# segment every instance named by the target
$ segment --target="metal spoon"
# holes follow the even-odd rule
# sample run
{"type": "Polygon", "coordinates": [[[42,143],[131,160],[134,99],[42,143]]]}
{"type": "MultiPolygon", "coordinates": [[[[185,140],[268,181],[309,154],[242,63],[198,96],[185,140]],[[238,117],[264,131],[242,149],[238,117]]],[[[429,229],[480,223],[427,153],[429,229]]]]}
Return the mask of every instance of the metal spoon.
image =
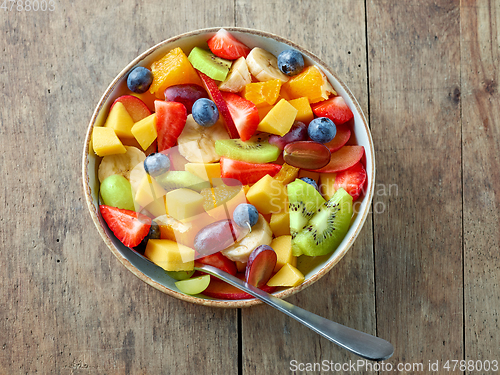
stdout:
{"type": "Polygon", "coordinates": [[[334,322],[319,316],[278,298],[251,285],[217,268],[207,265],[196,265],[195,270],[202,271],[212,275],[248,293],[296,320],[327,339],[343,348],[348,350],[357,355],[366,359],[378,361],[385,360],[392,356],[394,348],[388,341],[359,331],[334,322]]]}

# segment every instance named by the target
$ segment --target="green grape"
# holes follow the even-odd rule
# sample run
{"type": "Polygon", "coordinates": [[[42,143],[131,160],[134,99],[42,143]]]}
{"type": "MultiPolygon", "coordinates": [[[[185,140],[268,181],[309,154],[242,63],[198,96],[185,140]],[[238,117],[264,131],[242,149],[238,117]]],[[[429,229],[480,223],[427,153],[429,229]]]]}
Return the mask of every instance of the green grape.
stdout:
{"type": "Polygon", "coordinates": [[[126,178],[120,175],[113,175],[106,178],[101,184],[100,189],[100,193],[103,201],[106,205],[119,208],[124,209],[135,211],[134,200],[133,200],[131,184],[126,178]]]}
{"type": "Polygon", "coordinates": [[[209,285],[210,281],[210,275],[203,275],[203,276],[190,279],[183,280],[181,281],[177,281],[175,284],[180,291],[186,294],[191,295],[202,293],[209,285]]]}
{"type": "Polygon", "coordinates": [[[194,270],[190,271],[165,271],[167,275],[176,280],[184,280],[188,279],[194,274],[194,270]]]}

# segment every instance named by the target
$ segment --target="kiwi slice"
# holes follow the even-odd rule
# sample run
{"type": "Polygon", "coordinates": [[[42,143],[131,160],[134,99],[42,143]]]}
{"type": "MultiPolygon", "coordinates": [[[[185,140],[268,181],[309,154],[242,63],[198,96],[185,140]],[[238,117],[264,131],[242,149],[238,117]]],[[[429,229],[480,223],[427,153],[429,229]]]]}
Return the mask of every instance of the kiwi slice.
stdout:
{"type": "Polygon", "coordinates": [[[297,179],[287,185],[287,189],[289,205],[290,226],[290,230],[292,237],[292,252],[294,256],[298,256],[302,254],[301,249],[297,246],[295,246],[295,238],[298,232],[304,228],[310,219],[317,211],[320,206],[325,203],[325,199],[321,195],[313,186],[299,179],[297,179]]]}
{"type": "Polygon", "coordinates": [[[232,63],[231,61],[215,56],[214,54],[198,47],[194,47],[188,57],[188,59],[193,66],[193,67],[202,72],[211,78],[220,81],[224,81],[228,73],[232,63]]]}
{"type": "Polygon", "coordinates": [[[294,241],[295,245],[300,249],[303,254],[310,256],[320,256],[330,253],[336,249],[342,241],[347,233],[353,212],[352,204],[353,198],[341,187],[329,201],[324,203],[314,215],[306,226],[295,236],[294,241]]]}
{"type": "Polygon", "coordinates": [[[199,192],[203,189],[210,188],[210,183],[191,173],[186,171],[170,171],[165,173],[160,176],[156,177],[156,181],[167,191],[173,190],[181,188],[187,188],[199,192]]]}
{"type": "Polygon", "coordinates": [[[252,163],[268,163],[276,160],[282,151],[277,147],[268,143],[269,135],[255,135],[247,141],[242,141],[239,139],[231,139],[217,140],[215,143],[215,149],[218,155],[230,158],[236,160],[244,161],[252,163]]]}

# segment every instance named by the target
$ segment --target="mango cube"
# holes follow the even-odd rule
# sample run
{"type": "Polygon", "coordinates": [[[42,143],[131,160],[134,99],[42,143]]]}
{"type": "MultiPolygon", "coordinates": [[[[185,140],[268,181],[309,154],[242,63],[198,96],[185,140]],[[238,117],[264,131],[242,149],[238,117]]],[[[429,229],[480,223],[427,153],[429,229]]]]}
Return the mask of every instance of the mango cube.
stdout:
{"type": "Polygon", "coordinates": [[[275,237],[277,237],[290,234],[290,226],[289,213],[285,211],[285,212],[276,213],[272,214],[270,221],[270,226],[273,233],[275,237]]]}
{"type": "Polygon", "coordinates": [[[133,135],[140,145],[145,151],[154,141],[157,137],[156,124],[156,114],[151,114],[151,115],[135,123],[132,128],[131,131],[133,135]]]}
{"type": "Polygon", "coordinates": [[[268,281],[267,286],[273,286],[294,287],[300,285],[305,279],[304,275],[295,267],[291,264],[287,263],[268,281]]]}
{"type": "Polygon", "coordinates": [[[185,166],[185,170],[197,176],[206,181],[211,181],[216,178],[221,178],[221,174],[220,163],[207,163],[209,164],[201,163],[187,163],[185,166]]]}
{"type": "Polygon", "coordinates": [[[307,97],[303,97],[295,99],[289,101],[290,104],[295,107],[298,111],[297,115],[296,116],[295,121],[300,121],[306,124],[313,120],[314,116],[313,112],[308,99],[307,97]]]}
{"type": "Polygon", "coordinates": [[[269,175],[266,175],[249,188],[246,199],[255,206],[260,213],[265,214],[277,213],[283,211],[285,211],[288,205],[286,190],[284,185],[280,182],[276,180],[269,175]]]}
{"type": "Polygon", "coordinates": [[[168,192],[166,195],[166,203],[168,214],[178,220],[184,220],[204,212],[203,204],[204,200],[202,195],[192,190],[185,188],[181,188],[168,192]]]}
{"type": "Polygon", "coordinates": [[[96,154],[101,157],[110,155],[126,153],[126,149],[116,134],[113,129],[109,128],[99,127],[94,127],[92,134],[92,146],[96,154]]]}
{"type": "Polygon", "coordinates": [[[105,123],[104,127],[113,129],[118,137],[129,138],[135,138],[131,131],[134,124],[134,122],[132,118],[127,111],[125,107],[122,102],[118,102],[113,105],[105,123]]]}
{"type": "Polygon", "coordinates": [[[296,257],[292,255],[291,240],[291,235],[284,235],[274,238],[270,245],[273,248],[277,255],[277,262],[274,271],[275,272],[279,271],[285,264],[290,264],[296,268],[296,257]]]}
{"type": "Polygon", "coordinates": [[[168,239],[150,239],[147,244],[144,255],[153,262],[167,271],[189,271],[194,269],[194,263],[195,252],[193,249],[168,239]]]}
{"type": "Polygon", "coordinates": [[[293,124],[295,120],[298,110],[285,99],[281,99],[267,114],[262,120],[259,124],[257,130],[269,133],[278,135],[283,136],[289,131],[293,124]]]}
{"type": "Polygon", "coordinates": [[[145,174],[142,179],[140,183],[135,191],[134,199],[136,207],[136,212],[138,207],[145,207],[149,205],[156,200],[165,196],[166,192],[149,174],[145,174]]]}
{"type": "Polygon", "coordinates": [[[333,196],[335,192],[334,184],[336,176],[336,173],[321,173],[320,176],[319,180],[319,184],[320,192],[326,200],[330,200],[333,196]]]}

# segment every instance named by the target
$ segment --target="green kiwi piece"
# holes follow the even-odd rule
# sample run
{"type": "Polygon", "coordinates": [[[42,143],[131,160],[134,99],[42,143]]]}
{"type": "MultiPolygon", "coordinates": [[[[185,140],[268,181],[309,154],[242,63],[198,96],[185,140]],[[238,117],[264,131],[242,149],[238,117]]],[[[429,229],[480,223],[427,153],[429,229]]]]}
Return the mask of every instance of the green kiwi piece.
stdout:
{"type": "Polygon", "coordinates": [[[177,189],[182,188],[187,188],[199,192],[203,189],[210,188],[210,183],[191,173],[186,171],[169,171],[155,178],[157,183],[168,191],[177,189]]]}
{"type": "Polygon", "coordinates": [[[268,143],[269,135],[255,135],[247,141],[242,141],[239,139],[233,139],[217,140],[215,143],[215,149],[218,155],[230,158],[230,159],[244,161],[252,163],[266,163],[276,161],[282,151],[277,147],[268,143]]]}
{"type": "Polygon", "coordinates": [[[228,73],[232,63],[231,61],[218,57],[209,51],[207,51],[198,47],[194,47],[188,57],[188,59],[193,66],[193,67],[202,72],[211,78],[220,81],[224,81],[228,73]]]}
{"type": "Polygon", "coordinates": [[[295,245],[300,249],[303,254],[310,256],[319,256],[331,253],[337,248],[344,238],[349,228],[350,221],[353,213],[352,198],[343,188],[340,188],[329,201],[324,203],[309,221],[307,225],[295,236],[294,241],[295,245]]]}
{"type": "Polygon", "coordinates": [[[295,238],[300,231],[305,227],[310,219],[317,211],[320,206],[326,202],[319,192],[311,185],[299,179],[297,179],[287,185],[287,190],[289,205],[290,229],[292,237],[292,252],[294,256],[298,256],[302,254],[302,250],[297,246],[295,244],[295,238]]]}

